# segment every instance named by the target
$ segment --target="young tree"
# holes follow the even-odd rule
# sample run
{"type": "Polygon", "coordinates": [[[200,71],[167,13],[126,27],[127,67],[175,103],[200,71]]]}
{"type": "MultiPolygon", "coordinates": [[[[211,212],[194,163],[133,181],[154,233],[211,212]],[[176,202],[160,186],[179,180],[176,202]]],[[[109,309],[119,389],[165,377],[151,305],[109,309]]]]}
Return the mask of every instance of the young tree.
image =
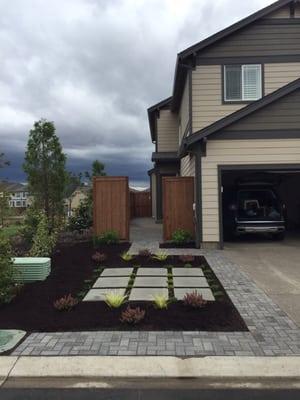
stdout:
{"type": "Polygon", "coordinates": [[[52,230],[58,219],[63,216],[63,202],[67,180],[67,173],[65,168],[66,158],[65,154],[62,152],[62,148],[58,137],[55,132],[55,128],[54,123],[43,119],[34,123],[34,127],[30,132],[27,146],[27,150],[25,154],[25,161],[23,166],[24,170],[27,175],[29,190],[34,197],[35,204],[37,208],[45,212],[46,217],[49,223],[50,230],[52,230]]]}
{"type": "Polygon", "coordinates": [[[104,164],[98,160],[95,160],[92,164],[92,173],[88,172],[89,171],[85,172],[85,176],[91,181],[93,177],[98,176],[106,176],[105,168],[105,164],[104,164]]]}

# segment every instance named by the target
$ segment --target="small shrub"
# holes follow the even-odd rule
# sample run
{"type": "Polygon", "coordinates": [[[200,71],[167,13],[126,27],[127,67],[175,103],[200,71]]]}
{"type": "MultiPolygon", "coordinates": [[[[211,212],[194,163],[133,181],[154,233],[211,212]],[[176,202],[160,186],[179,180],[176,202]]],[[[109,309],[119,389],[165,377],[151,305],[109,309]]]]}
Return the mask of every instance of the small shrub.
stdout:
{"type": "Polygon", "coordinates": [[[115,244],[119,243],[119,236],[117,232],[113,230],[111,230],[105,232],[99,236],[94,236],[93,241],[95,246],[104,245],[102,244],[109,245],[115,244]]]}
{"type": "Polygon", "coordinates": [[[185,265],[184,263],[184,268],[192,268],[193,267],[192,264],[188,263],[186,263],[185,265]]]}
{"type": "Polygon", "coordinates": [[[153,255],[152,254],[152,258],[155,260],[162,261],[166,261],[168,257],[169,256],[167,252],[162,251],[157,253],[153,255]]]}
{"type": "Polygon", "coordinates": [[[92,256],[92,260],[95,262],[100,264],[101,263],[107,260],[107,255],[105,253],[95,252],[92,256]]]}
{"type": "Polygon", "coordinates": [[[75,298],[70,294],[69,295],[65,295],[65,296],[57,300],[53,303],[54,308],[60,311],[69,311],[73,308],[78,304],[78,300],[75,298]]]}
{"type": "Polygon", "coordinates": [[[127,324],[135,325],[142,321],[144,319],[145,315],[145,310],[144,310],[139,307],[135,308],[131,308],[129,305],[122,313],[121,316],[120,321],[124,323],[129,323],[127,324]]]}
{"type": "Polygon", "coordinates": [[[15,290],[16,286],[14,282],[13,275],[13,263],[11,257],[11,248],[8,240],[0,236],[0,304],[5,303],[9,303],[16,294],[15,290]]]}
{"type": "Polygon", "coordinates": [[[149,249],[141,249],[138,254],[140,257],[151,257],[152,254],[151,253],[149,249]]]}
{"type": "Polygon", "coordinates": [[[180,255],[179,258],[180,261],[184,263],[193,263],[195,259],[196,258],[192,255],[180,255]]]}
{"type": "Polygon", "coordinates": [[[184,244],[188,242],[192,239],[192,237],[190,233],[182,229],[177,229],[177,230],[173,232],[171,239],[172,242],[178,245],[180,245],[184,244]]]}
{"type": "Polygon", "coordinates": [[[36,233],[33,239],[33,244],[31,249],[29,255],[33,257],[49,257],[52,253],[56,243],[57,238],[57,234],[55,232],[49,233],[48,223],[47,221],[46,214],[42,213],[38,224],[36,233]]]}
{"type": "Polygon", "coordinates": [[[168,306],[168,296],[158,294],[154,296],[154,301],[153,299],[154,304],[157,309],[166,309],[168,306]]]}
{"type": "Polygon", "coordinates": [[[79,206],[75,209],[74,215],[69,219],[68,224],[68,230],[70,231],[81,232],[85,230],[90,228],[92,225],[93,220],[92,219],[92,206],[91,202],[88,198],[80,202],[79,206]]]}
{"type": "Polygon", "coordinates": [[[28,207],[25,214],[25,217],[23,226],[21,230],[21,233],[25,240],[28,245],[32,245],[33,241],[33,239],[37,230],[38,225],[40,221],[41,215],[40,211],[38,211],[33,205],[29,207],[28,207]]]}
{"type": "Polygon", "coordinates": [[[120,292],[116,291],[112,291],[105,294],[105,303],[111,308],[119,308],[125,301],[127,297],[127,296],[121,294],[120,292]]]}
{"type": "Polygon", "coordinates": [[[207,301],[202,298],[204,297],[200,294],[195,290],[196,291],[194,291],[190,293],[186,293],[183,299],[184,304],[187,306],[194,308],[202,308],[206,305],[207,301]]]}
{"type": "Polygon", "coordinates": [[[131,261],[134,257],[133,255],[128,252],[123,252],[125,253],[122,253],[120,257],[125,261],[131,261]]]}

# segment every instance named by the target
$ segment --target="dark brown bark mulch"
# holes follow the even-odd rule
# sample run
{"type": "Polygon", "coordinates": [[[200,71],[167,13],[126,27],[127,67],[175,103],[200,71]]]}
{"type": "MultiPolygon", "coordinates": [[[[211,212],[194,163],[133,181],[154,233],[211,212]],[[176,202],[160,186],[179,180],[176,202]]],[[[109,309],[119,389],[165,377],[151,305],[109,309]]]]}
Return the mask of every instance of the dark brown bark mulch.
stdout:
{"type": "MultiPolygon", "coordinates": [[[[93,330],[191,330],[218,331],[242,331],[247,330],[246,325],[226,294],[214,302],[209,302],[205,308],[198,310],[188,308],[180,301],[170,304],[167,310],[156,310],[151,302],[130,303],[133,306],[137,305],[146,310],[146,317],[139,325],[131,327],[120,322],[121,311],[126,308],[126,304],[119,309],[112,310],[103,302],[81,302],[71,311],[59,312],[53,306],[53,302],[57,299],[70,293],[75,297],[83,288],[87,279],[95,280],[94,270],[95,266],[91,260],[91,256],[95,251],[91,243],[78,243],[70,246],[60,246],[54,255],[52,261],[52,272],[46,281],[33,283],[25,285],[18,296],[9,304],[0,306],[0,328],[7,329],[22,329],[28,331],[70,331],[93,330]]],[[[156,266],[165,264],[161,262],[139,257],[129,263],[120,260],[119,254],[129,249],[128,243],[111,246],[102,246],[99,250],[107,255],[106,266],[144,265],[156,266]]],[[[179,265],[180,261],[175,256],[166,261],[166,264],[179,265]]],[[[200,257],[196,257],[193,264],[198,265],[206,261],[200,257]]],[[[214,282],[219,282],[214,276],[214,282]]],[[[211,276],[215,275],[211,271],[211,276]]]]}

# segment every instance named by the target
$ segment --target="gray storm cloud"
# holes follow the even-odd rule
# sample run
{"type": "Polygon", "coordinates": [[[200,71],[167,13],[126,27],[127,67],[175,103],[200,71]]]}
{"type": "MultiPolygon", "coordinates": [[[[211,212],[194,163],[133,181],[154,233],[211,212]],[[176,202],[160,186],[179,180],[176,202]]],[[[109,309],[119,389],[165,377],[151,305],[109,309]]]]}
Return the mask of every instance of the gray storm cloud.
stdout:
{"type": "Polygon", "coordinates": [[[234,0],[138,0],[55,0],[48,2],[41,0],[0,0],[0,151],[5,151],[12,163],[12,168],[0,173],[17,178],[29,131],[34,121],[42,117],[54,121],[65,151],[68,156],[70,168],[85,168],[91,160],[97,158],[105,161],[110,173],[129,174],[133,181],[146,181],[146,170],[151,166],[150,157],[153,147],[150,140],[146,111],[149,106],[171,94],[176,55],[181,50],[219,30],[254,11],[272,2],[268,0],[253,0],[249,2],[234,0]]]}

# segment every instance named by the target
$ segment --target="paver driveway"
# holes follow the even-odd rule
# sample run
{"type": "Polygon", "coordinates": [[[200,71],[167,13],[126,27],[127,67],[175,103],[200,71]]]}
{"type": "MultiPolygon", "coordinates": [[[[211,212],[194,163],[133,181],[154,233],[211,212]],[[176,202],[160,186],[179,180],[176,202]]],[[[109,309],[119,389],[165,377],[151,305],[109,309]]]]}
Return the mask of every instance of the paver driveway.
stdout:
{"type": "Polygon", "coordinates": [[[300,237],[288,237],[288,238],[281,242],[273,241],[266,239],[257,240],[254,238],[247,240],[245,239],[237,242],[227,243],[225,245],[224,255],[236,263],[242,271],[246,272],[265,293],[276,303],[300,326],[300,237]]]}

